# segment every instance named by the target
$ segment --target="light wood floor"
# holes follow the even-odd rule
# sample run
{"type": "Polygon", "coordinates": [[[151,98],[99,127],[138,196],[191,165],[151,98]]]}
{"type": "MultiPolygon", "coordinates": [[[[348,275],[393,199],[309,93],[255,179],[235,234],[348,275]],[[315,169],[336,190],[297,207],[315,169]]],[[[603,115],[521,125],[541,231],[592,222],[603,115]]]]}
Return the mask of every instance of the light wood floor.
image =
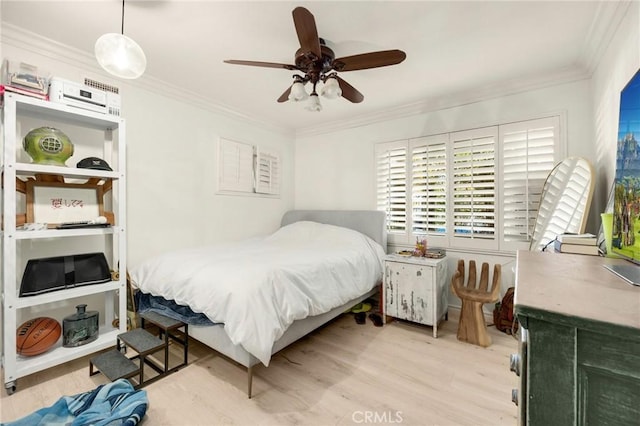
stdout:
{"type": "MultiPolygon", "coordinates": [[[[509,369],[509,354],[518,350],[515,338],[488,327],[494,343],[488,349],[456,341],[457,311],[452,311],[448,322],[442,323],[438,339],[433,339],[431,327],[395,321],[379,328],[368,319],[366,325],[357,325],[351,315],[344,315],[276,355],[268,368],[261,366],[255,368],[252,399],[246,398],[246,370],[195,341],[191,346],[189,365],[174,373],[145,387],[150,402],[143,425],[310,425],[390,424],[415,425],[516,425],[517,407],[510,401],[511,389],[517,386],[517,378],[509,369]]],[[[43,407],[50,406],[63,395],[72,395],[90,390],[107,381],[101,374],[89,378],[88,357],[19,379],[17,392],[9,397],[2,389],[0,421],[15,420],[43,407]]]]}

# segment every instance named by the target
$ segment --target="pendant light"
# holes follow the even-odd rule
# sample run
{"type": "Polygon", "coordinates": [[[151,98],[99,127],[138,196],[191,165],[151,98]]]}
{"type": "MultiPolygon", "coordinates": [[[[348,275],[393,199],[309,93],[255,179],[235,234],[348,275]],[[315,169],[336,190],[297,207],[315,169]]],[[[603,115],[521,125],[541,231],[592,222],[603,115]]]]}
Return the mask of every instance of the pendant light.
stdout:
{"type": "Polygon", "coordinates": [[[141,47],[132,39],[124,35],[124,12],[125,0],[122,0],[122,9],[121,33],[108,33],[103,35],[96,41],[94,49],[95,55],[98,62],[107,72],[118,77],[126,79],[135,79],[139,77],[144,73],[146,66],[146,57],[141,47]]]}

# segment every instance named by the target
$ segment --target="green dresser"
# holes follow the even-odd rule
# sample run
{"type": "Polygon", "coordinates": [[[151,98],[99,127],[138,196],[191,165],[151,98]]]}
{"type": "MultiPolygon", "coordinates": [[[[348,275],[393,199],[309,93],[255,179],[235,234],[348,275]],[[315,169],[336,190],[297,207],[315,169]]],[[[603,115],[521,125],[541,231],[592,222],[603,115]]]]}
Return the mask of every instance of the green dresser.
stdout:
{"type": "Polygon", "coordinates": [[[640,287],[632,286],[603,267],[605,263],[625,264],[624,260],[592,256],[519,251],[517,257],[515,312],[525,332],[526,342],[521,342],[520,353],[516,358],[522,365],[511,367],[521,375],[521,387],[517,396],[521,411],[521,424],[546,426],[555,425],[640,425],[640,287]]]}

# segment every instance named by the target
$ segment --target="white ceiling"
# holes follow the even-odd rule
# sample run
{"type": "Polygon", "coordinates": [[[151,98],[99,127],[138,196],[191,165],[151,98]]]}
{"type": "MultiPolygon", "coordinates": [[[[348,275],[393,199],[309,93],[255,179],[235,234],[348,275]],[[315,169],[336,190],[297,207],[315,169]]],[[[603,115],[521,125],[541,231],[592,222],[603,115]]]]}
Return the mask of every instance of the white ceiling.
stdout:
{"type": "MultiPolygon", "coordinates": [[[[127,0],[125,8],[125,34],[137,41],[146,53],[148,64],[143,80],[158,80],[198,93],[212,103],[270,124],[298,130],[375,115],[413,105],[476,93],[515,90],[569,76],[588,76],[598,49],[614,23],[612,17],[619,2],[555,1],[409,1],[317,1],[305,2],[189,1],[181,0],[143,1],[127,0]],[[295,50],[299,47],[291,13],[296,6],[305,6],[315,17],[318,33],[339,57],[379,50],[402,49],[408,58],[399,65],[374,69],[346,72],[339,75],[365,95],[363,103],[353,104],[344,99],[321,100],[325,109],[318,113],[307,112],[302,105],[289,102],[280,104],[275,101],[290,85],[293,72],[282,69],[263,68],[225,64],[224,59],[293,63],[295,50]]],[[[1,1],[1,22],[19,26],[48,38],[92,54],[95,41],[102,33],[120,31],[121,4],[120,0],[67,1],[1,1]]]]}

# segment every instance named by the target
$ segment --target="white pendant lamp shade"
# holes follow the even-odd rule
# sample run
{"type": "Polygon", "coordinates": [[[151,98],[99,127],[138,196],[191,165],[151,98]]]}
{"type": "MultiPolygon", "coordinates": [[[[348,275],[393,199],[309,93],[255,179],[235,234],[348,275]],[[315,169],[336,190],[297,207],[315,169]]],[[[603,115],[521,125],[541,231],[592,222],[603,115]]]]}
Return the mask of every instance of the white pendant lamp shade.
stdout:
{"type": "Polygon", "coordinates": [[[113,33],[108,33],[103,35],[96,41],[94,50],[96,58],[100,65],[109,73],[121,78],[128,79],[135,79],[139,77],[144,73],[147,63],[145,54],[139,45],[133,40],[123,34],[113,33]]]}

